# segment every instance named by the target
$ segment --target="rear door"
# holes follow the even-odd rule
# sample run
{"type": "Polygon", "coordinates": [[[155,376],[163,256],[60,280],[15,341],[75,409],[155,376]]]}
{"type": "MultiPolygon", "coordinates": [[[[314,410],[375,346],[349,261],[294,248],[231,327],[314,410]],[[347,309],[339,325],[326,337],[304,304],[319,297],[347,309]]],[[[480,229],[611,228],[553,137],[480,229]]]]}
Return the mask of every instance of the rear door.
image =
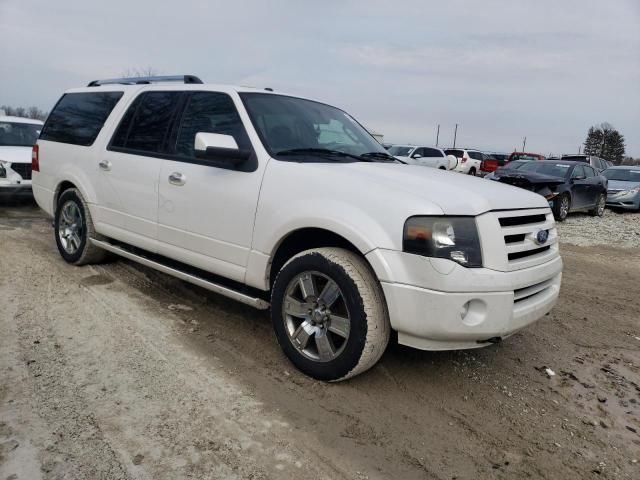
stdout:
{"type": "Polygon", "coordinates": [[[233,136],[240,149],[253,149],[234,101],[228,93],[208,91],[189,92],[185,100],[185,106],[170,140],[170,156],[162,162],[159,185],[159,205],[158,224],[159,252],[164,255],[201,268],[237,281],[243,281],[248,259],[263,169],[259,169],[256,154],[239,167],[204,161],[195,157],[194,144],[197,132],[208,132],[233,136]]]}
{"type": "Polygon", "coordinates": [[[106,235],[154,252],[157,241],[158,200],[158,180],[163,157],[166,153],[166,140],[184,93],[177,91],[146,91],[137,96],[126,111],[107,148],[98,160],[98,166],[100,175],[99,208],[101,212],[100,217],[106,226],[103,230],[106,235]]]}
{"type": "Polygon", "coordinates": [[[597,203],[597,199],[600,194],[604,192],[601,184],[600,173],[595,169],[589,166],[584,165],[583,168],[585,172],[587,179],[588,187],[586,195],[587,195],[586,199],[587,205],[594,205],[597,203]]]}

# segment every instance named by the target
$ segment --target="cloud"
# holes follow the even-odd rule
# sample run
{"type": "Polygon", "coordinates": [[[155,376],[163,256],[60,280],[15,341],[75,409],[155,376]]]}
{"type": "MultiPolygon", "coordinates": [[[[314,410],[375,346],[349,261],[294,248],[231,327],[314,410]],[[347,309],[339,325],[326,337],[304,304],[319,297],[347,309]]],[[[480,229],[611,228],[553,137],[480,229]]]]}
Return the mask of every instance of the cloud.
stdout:
{"type": "Polygon", "coordinates": [[[8,40],[0,44],[0,103],[34,105],[49,109],[64,89],[82,85],[91,79],[118,76],[128,69],[151,66],[162,73],[193,73],[210,82],[263,86],[315,98],[343,107],[366,124],[384,133],[386,141],[434,142],[436,125],[442,124],[441,140],[449,142],[455,123],[459,124],[459,138],[468,145],[508,151],[528,136],[528,145],[544,153],[576,152],[590,125],[608,120],[626,136],[629,154],[640,155],[640,41],[640,4],[635,0],[608,2],[592,0],[566,0],[559,2],[532,0],[511,1],[505,0],[427,2],[420,0],[389,2],[384,0],[304,2],[289,0],[260,1],[182,0],[179,4],[149,0],[104,2],[31,0],[0,0],[0,29],[8,40]]]}

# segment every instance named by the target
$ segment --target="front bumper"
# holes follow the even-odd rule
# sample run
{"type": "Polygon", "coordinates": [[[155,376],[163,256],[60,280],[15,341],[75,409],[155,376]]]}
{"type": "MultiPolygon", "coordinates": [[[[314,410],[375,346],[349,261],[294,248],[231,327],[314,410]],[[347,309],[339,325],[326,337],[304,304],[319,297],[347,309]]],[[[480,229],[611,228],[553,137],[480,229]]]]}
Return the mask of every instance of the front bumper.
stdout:
{"type": "Polygon", "coordinates": [[[611,207],[625,209],[635,210],[640,209],[640,194],[636,193],[631,193],[625,195],[613,194],[609,194],[606,201],[606,206],[611,207]]]}
{"type": "Polygon", "coordinates": [[[399,273],[395,280],[380,277],[388,308],[392,328],[398,331],[399,343],[423,350],[443,350],[477,348],[487,345],[499,338],[505,338],[533,323],[549,312],[555,304],[559,294],[561,281],[562,261],[559,256],[541,265],[510,272],[500,272],[484,268],[476,269],[466,269],[456,264],[451,266],[437,260],[386,250],[375,250],[366,255],[376,272],[385,271],[385,267],[391,266],[391,270],[399,273]],[[464,307],[468,303],[468,311],[464,314],[464,307]]]}
{"type": "Polygon", "coordinates": [[[27,196],[32,196],[32,188],[31,181],[27,180],[16,182],[12,181],[2,178],[0,181],[0,198],[9,198],[27,196]]]}

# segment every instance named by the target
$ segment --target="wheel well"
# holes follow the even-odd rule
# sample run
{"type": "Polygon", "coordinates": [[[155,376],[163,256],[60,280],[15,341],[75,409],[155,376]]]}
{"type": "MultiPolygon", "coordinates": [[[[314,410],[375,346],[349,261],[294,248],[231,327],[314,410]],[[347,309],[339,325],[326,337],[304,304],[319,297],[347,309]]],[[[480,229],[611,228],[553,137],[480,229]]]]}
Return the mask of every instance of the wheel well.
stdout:
{"type": "Polygon", "coordinates": [[[65,191],[71,188],[77,188],[72,182],[68,181],[64,181],[60,183],[56,189],[54,196],[54,204],[53,202],[54,215],[58,204],[58,200],[61,194],[65,191]]]}
{"type": "Polygon", "coordinates": [[[291,258],[299,253],[313,248],[328,247],[340,247],[361,255],[361,253],[353,244],[343,237],[331,231],[319,228],[303,228],[295,231],[291,233],[280,243],[272,259],[269,275],[269,281],[271,288],[277,274],[285,263],[291,258]]]}

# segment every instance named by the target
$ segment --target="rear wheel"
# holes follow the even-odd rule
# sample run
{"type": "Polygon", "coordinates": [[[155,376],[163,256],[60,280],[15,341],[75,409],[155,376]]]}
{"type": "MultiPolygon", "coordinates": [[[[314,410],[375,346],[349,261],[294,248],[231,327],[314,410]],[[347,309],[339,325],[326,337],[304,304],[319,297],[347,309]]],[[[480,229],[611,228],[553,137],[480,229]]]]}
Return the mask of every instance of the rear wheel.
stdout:
{"type": "Polygon", "coordinates": [[[554,201],[552,209],[555,219],[560,222],[565,220],[570,210],[570,198],[568,194],[562,194],[561,196],[557,197],[554,201]]]}
{"type": "Polygon", "coordinates": [[[279,343],[290,361],[304,373],[314,378],[327,381],[343,380],[363,372],[372,367],[382,355],[388,343],[390,332],[390,326],[381,286],[362,257],[346,250],[337,248],[320,248],[300,253],[287,262],[276,277],[272,293],[271,312],[274,329],[279,343]]]}
{"type": "Polygon", "coordinates": [[[475,167],[471,167],[468,173],[469,175],[476,176],[476,171],[475,167]]]}
{"type": "Polygon", "coordinates": [[[604,215],[606,204],[606,197],[604,194],[600,193],[596,199],[596,201],[595,205],[593,209],[589,210],[589,214],[592,216],[600,216],[600,217],[604,215]]]}
{"type": "Polygon", "coordinates": [[[76,265],[81,265],[102,262],[106,257],[106,252],[90,242],[90,238],[96,238],[96,235],[88,206],[78,189],[72,188],[65,191],[60,195],[55,213],[54,226],[56,243],[60,254],[66,262],[76,265]]]}

